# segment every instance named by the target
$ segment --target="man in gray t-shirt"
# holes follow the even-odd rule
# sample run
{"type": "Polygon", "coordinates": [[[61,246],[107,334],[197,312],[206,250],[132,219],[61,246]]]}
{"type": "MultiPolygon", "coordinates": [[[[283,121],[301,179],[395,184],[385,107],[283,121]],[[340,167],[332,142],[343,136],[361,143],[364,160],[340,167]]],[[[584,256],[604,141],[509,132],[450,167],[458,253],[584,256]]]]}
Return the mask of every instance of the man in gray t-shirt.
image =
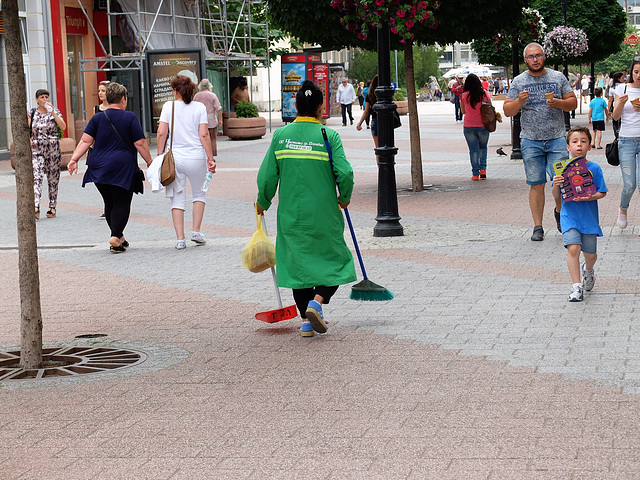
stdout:
{"type": "MultiPolygon", "coordinates": [[[[528,70],[517,76],[512,82],[503,107],[506,116],[514,116],[521,110],[521,146],[527,182],[530,187],[529,202],[534,224],[533,234],[530,240],[539,241],[545,239],[542,224],[547,176],[553,178],[553,163],[567,158],[566,135],[563,111],[570,111],[576,109],[577,103],[575,95],[567,79],[559,72],[545,68],[544,63],[545,57],[542,47],[536,43],[531,43],[524,48],[524,60],[528,70]]],[[[562,203],[562,199],[556,199],[555,216],[558,230],[561,231],[559,214],[562,203]]]]}

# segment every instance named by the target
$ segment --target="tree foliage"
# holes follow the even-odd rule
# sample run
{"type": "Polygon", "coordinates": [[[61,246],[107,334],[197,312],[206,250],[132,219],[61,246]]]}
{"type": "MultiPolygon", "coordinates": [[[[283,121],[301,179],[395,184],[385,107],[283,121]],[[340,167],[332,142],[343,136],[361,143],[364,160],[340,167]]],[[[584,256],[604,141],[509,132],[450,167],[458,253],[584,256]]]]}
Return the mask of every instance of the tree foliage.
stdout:
{"type": "MultiPolygon", "coordinates": [[[[619,51],[626,32],[628,20],[624,10],[617,0],[591,0],[587,2],[580,0],[567,0],[567,26],[579,28],[587,34],[589,49],[579,60],[583,63],[598,62],[619,51]]],[[[555,0],[534,0],[533,4],[542,14],[549,29],[563,24],[562,2],[555,0]]]]}
{"type": "Polygon", "coordinates": [[[470,42],[474,39],[488,36],[510,24],[520,17],[522,8],[528,4],[530,0],[458,0],[454,1],[442,1],[440,6],[434,13],[436,20],[436,24],[434,28],[421,25],[415,27],[415,42],[428,45],[437,43],[441,45],[451,44],[455,42],[470,42]]]}
{"type": "MultiPolygon", "coordinates": [[[[420,88],[426,82],[428,82],[430,76],[440,78],[439,63],[439,57],[441,54],[441,49],[435,46],[426,46],[422,45],[413,48],[414,74],[416,88],[420,88]]],[[[358,50],[355,54],[353,59],[347,72],[349,78],[360,81],[364,81],[371,80],[377,72],[377,56],[376,52],[364,50],[358,50]]],[[[391,76],[395,81],[395,72],[397,67],[399,87],[406,87],[406,82],[405,61],[403,53],[399,51],[397,57],[398,63],[396,67],[395,58],[392,51],[391,62],[391,76]]]]}
{"type": "Polygon", "coordinates": [[[339,50],[346,47],[357,47],[375,50],[376,41],[375,36],[371,37],[366,41],[357,38],[357,36],[347,30],[341,25],[339,12],[331,7],[330,1],[316,2],[303,2],[287,0],[267,0],[267,16],[270,22],[270,26],[288,32],[302,43],[317,44],[321,45],[324,50],[339,50]]]}
{"type": "MultiPolygon", "coordinates": [[[[599,72],[608,73],[614,71],[618,72],[624,69],[629,70],[633,58],[636,54],[636,49],[638,45],[632,47],[630,44],[623,43],[619,51],[611,55],[601,62],[596,63],[595,67],[595,71],[599,72]]],[[[627,36],[632,33],[637,33],[636,28],[628,24],[626,34],[627,36]]]]}
{"type": "Polygon", "coordinates": [[[512,64],[513,47],[514,41],[518,50],[522,46],[532,42],[537,42],[542,43],[542,40],[546,26],[544,20],[538,11],[527,8],[523,8],[521,14],[516,21],[505,26],[492,36],[487,36],[474,40],[472,44],[472,48],[478,56],[480,63],[485,63],[507,67],[512,64]]]}

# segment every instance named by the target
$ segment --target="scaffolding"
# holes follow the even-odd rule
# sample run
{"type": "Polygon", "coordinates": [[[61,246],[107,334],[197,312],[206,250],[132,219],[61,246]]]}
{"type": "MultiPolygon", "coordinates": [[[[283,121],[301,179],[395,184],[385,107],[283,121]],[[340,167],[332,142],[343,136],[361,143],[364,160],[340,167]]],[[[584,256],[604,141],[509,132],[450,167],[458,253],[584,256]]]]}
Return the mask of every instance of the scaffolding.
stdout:
{"type": "MultiPolygon", "coordinates": [[[[77,1],[104,55],[81,60],[81,90],[84,91],[84,72],[138,72],[141,83],[141,94],[142,123],[144,130],[148,132],[147,117],[147,95],[145,89],[145,53],[154,49],[204,48],[207,70],[223,71],[226,78],[226,89],[230,94],[230,78],[234,71],[249,71],[251,83],[256,65],[261,64],[267,66],[268,80],[270,84],[269,53],[269,35],[268,22],[255,22],[256,10],[264,9],[265,2],[261,0],[108,0],[104,2],[106,8],[108,31],[106,42],[98,35],[81,1],[77,1]],[[114,31],[119,31],[124,47],[125,52],[114,52],[114,31]]],[[[83,102],[83,118],[87,118],[86,107],[83,102]]],[[[227,94],[226,106],[229,111],[229,99],[227,94]]],[[[271,100],[269,87],[269,105],[271,100]]]]}

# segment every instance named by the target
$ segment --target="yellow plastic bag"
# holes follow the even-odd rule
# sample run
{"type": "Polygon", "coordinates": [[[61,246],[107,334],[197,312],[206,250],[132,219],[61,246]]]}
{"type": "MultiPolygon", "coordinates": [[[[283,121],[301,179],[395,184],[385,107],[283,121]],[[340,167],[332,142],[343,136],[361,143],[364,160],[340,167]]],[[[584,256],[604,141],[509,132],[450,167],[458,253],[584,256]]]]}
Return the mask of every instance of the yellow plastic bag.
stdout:
{"type": "Polygon", "coordinates": [[[276,263],[275,246],[263,230],[259,215],[256,210],[256,220],[257,230],[242,251],[242,263],[244,268],[254,273],[258,273],[269,268],[273,267],[276,263]]]}

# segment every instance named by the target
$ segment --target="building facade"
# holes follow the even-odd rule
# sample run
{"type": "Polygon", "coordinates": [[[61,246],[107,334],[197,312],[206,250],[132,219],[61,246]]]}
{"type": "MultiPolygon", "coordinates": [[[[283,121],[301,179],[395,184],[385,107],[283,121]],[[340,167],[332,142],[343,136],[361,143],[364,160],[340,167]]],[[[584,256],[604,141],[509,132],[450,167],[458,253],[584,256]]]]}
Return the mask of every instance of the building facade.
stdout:
{"type": "MultiPolygon", "coordinates": [[[[102,2],[90,0],[20,0],[19,4],[25,80],[28,103],[24,110],[35,106],[35,92],[42,88],[49,90],[52,102],[60,109],[68,126],[65,136],[77,139],[82,133],[86,119],[93,111],[93,107],[98,104],[97,90],[98,76],[107,77],[103,72],[82,72],[80,59],[95,57],[100,45],[89,25],[91,20],[98,35],[106,35],[106,12],[99,9],[102,2]]],[[[0,37],[0,108],[0,152],[7,151],[12,140],[9,118],[9,90],[12,82],[7,75],[5,44],[3,33],[0,37]]]]}

